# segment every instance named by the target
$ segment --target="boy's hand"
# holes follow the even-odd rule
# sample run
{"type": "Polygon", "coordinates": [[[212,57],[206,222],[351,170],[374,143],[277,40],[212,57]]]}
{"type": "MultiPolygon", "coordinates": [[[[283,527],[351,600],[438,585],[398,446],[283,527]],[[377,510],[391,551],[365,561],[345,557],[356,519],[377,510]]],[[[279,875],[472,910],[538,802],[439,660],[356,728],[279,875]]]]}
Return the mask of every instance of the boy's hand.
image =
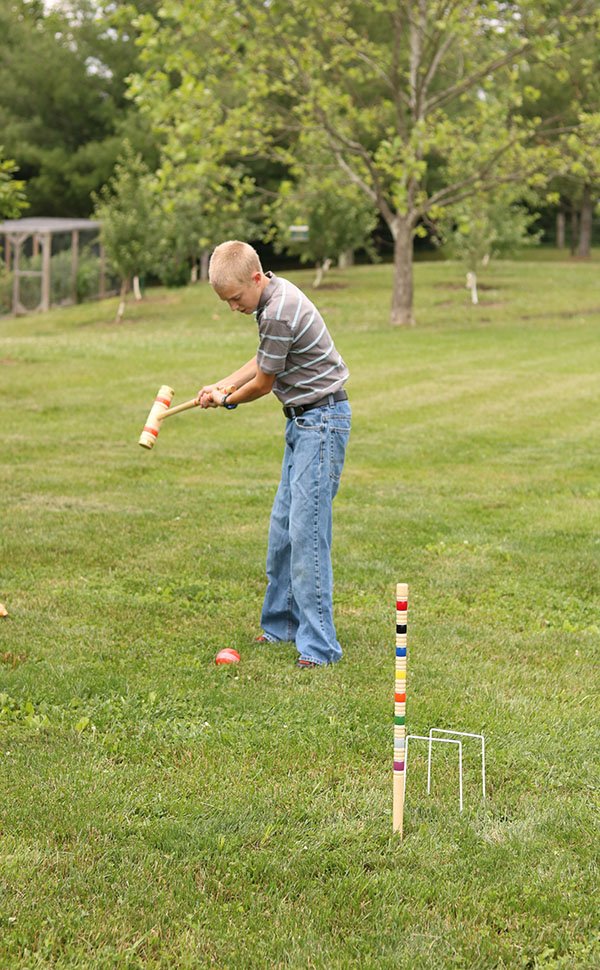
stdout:
{"type": "Polygon", "coordinates": [[[213,407],[217,407],[217,405],[212,398],[212,391],[216,389],[218,385],[216,384],[209,384],[211,385],[206,385],[199,390],[195,399],[197,404],[204,408],[213,407]]]}
{"type": "Polygon", "coordinates": [[[214,384],[206,385],[200,389],[196,397],[197,403],[203,408],[216,408],[220,406],[220,401],[224,394],[233,392],[236,389],[234,384],[228,387],[218,384],[214,384]]]}

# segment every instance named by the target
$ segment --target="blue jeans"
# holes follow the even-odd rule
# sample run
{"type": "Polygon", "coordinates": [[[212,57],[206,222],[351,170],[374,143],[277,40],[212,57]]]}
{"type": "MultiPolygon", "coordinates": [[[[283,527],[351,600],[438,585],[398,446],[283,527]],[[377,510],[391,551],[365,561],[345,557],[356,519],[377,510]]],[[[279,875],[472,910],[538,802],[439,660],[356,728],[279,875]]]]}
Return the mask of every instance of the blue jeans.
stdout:
{"type": "Polygon", "coordinates": [[[301,657],[322,665],[338,662],[342,653],[333,621],[333,578],[331,560],[332,525],[332,503],[338,489],[350,433],[351,409],[347,400],[314,409],[296,418],[287,420],[281,479],[271,514],[267,560],[267,586],[260,623],[269,641],[294,641],[301,657]]]}

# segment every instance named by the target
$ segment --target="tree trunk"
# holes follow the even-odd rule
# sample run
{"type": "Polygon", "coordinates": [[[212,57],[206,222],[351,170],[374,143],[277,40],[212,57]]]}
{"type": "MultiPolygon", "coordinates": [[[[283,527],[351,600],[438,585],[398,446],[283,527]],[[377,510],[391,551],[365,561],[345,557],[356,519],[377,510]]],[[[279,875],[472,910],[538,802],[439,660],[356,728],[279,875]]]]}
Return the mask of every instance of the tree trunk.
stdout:
{"type": "Polygon", "coordinates": [[[121,324],[125,310],[126,296],[129,289],[129,279],[123,279],[121,284],[120,293],[120,300],[115,321],[116,323],[121,324]]]}
{"type": "Polygon", "coordinates": [[[331,266],[331,259],[327,258],[322,263],[320,262],[316,264],[316,274],[315,278],[313,282],[313,287],[317,288],[321,285],[323,278],[324,274],[328,272],[331,266]]]}
{"type": "Polygon", "coordinates": [[[560,210],[556,216],[556,247],[559,249],[564,249],[566,244],[566,220],[564,211],[560,210]]]}
{"type": "Polygon", "coordinates": [[[98,295],[100,299],[104,299],[106,296],[106,252],[101,242],[99,245],[99,284],[98,295]]]}
{"type": "Polygon", "coordinates": [[[139,278],[136,274],[133,278],[133,289],[135,300],[139,302],[142,300],[142,296],[139,278]]]}
{"type": "Polygon", "coordinates": [[[469,271],[466,275],[466,288],[470,291],[471,295],[471,301],[473,305],[478,305],[477,278],[475,271],[469,271]]]}
{"type": "Polygon", "coordinates": [[[208,281],[209,277],[209,268],[210,250],[205,250],[201,252],[200,269],[200,280],[204,282],[208,281]]]}
{"type": "Polygon", "coordinates": [[[579,233],[579,214],[574,204],[571,213],[571,240],[570,251],[572,256],[575,255],[577,247],[577,241],[579,233]]]}
{"type": "Polygon", "coordinates": [[[391,315],[391,325],[396,326],[413,326],[415,322],[413,311],[413,229],[412,224],[409,220],[398,217],[395,221],[393,229],[394,241],[394,276],[391,315]]]}
{"type": "Polygon", "coordinates": [[[579,226],[579,241],[577,251],[577,255],[581,257],[589,257],[591,254],[592,230],[593,212],[593,202],[590,187],[587,183],[584,187],[583,196],[581,204],[579,226]]]}
{"type": "Polygon", "coordinates": [[[350,267],[354,265],[354,252],[352,249],[348,249],[340,254],[338,260],[338,268],[344,269],[350,267]]]}

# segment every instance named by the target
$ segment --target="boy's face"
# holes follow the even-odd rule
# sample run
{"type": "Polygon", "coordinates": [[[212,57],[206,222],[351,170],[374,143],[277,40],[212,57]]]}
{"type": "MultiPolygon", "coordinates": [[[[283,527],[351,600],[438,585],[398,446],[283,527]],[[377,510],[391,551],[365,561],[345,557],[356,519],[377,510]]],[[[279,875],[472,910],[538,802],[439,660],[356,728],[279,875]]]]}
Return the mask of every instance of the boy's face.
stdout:
{"type": "Polygon", "coordinates": [[[247,283],[242,283],[234,282],[223,287],[214,289],[222,301],[227,302],[232,311],[238,311],[247,314],[252,314],[257,308],[262,290],[261,285],[262,273],[256,272],[247,283]]]}

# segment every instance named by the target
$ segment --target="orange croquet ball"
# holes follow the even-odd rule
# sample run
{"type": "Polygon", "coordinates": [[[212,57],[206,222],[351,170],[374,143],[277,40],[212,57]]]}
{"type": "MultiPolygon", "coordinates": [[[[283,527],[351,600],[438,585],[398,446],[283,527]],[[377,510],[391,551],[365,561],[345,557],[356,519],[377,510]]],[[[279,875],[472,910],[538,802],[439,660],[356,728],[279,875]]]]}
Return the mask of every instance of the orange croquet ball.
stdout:
{"type": "Polygon", "coordinates": [[[237,663],[240,662],[240,654],[235,650],[231,648],[227,648],[222,650],[216,655],[215,662],[217,665],[237,663]]]}

